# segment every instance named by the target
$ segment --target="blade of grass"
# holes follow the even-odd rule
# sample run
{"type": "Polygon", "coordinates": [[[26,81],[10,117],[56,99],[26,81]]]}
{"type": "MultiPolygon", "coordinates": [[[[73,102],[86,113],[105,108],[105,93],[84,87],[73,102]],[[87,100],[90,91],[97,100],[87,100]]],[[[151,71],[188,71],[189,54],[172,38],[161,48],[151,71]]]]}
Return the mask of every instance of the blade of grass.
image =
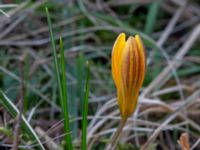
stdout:
{"type": "Polygon", "coordinates": [[[87,122],[88,108],[88,104],[89,88],[90,72],[90,67],[88,62],[86,62],[87,68],[86,80],[85,89],[84,99],[83,110],[83,114],[82,119],[83,117],[82,124],[82,136],[81,149],[83,150],[87,150],[87,122]]]}
{"type": "MultiPolygon", "coordinates": [[[[13,117],[17,117],[19,114],[20,113],[18,109],[17,108],[8,97],[4,94],[2,90],[0,90],[0,100],[3,105],[8,111],[11,115],[13,117]]],[[[28,135],[30,135],[33,141],[36,141],[38,145],[38,148],[41,150],[45,150],[45,149],[42,144],[40,140],[35,132],[31,126],[22,114],[22,127],[28,135]]]]}
{"type": "Polygon", "coordinates": [[[160,1],[155,1],[157,2],[153,2],[149,7],[148,15],[147,15],[145,27],[145,33],[148,34],[152,33],[153,30],[155,25],[157,14],[158,16],[159,4],[160,6],[160,1]]]}
{"type": "MultiPolygon", "coordinates": [[[[78,116],[78,102],[76,94],[76,84],[68,84],[67,87],[68,95],[68,99],[71,101],[68,101],[68,112],[70,116],[71,119],[79,117],[78,116]]],[[[64,18],[71,18],[74,13],[78,11],[81,12],[79,9],[77,11],[74,3],[70,3],[63,11],[64,18]]],[[[70,123],[71,135],[72,140],[76,138],[78,135],[78,122],[76,121],[74,121],[70,123]]],[[[77,42],[73,41],[73,36],[69,36],[66,44],[63,43],[64,50],[65,49],[69,49],[76,46],[77,42]]],[[[66,60],[66,64],[67,66],[66,71],[69,76],[71,76],[75,77],[75,73],[74,66],[69,64],[66,60]]],[[[70,31],[74,31],[76,27],[76,22],[72,22],[69,24],[65,25],[63,29],[66,30],[70,31]]]]}
{"type": "MultiPolygon", "coordinates": [[[[61,70],[62,78],[61,82],[62,80],[62,84],[61,87],[62,85],[63,98],[62,102],[63,106],[64,120],[66,120],[65,123],[65,128],[66,132],[70,133],[68,132],[70,132],[69,114],[68,107],[67,89],[67,81],[65,73],[65,67],[66,69],[65,62],[64,51],[62,38],[60,38],[60,48],[61,60],[60,58],[61,64],[61,70]]],[[[69,142],[66,144],[68,145],[68,149],[72,149],[73,148],[72,146],[72,142],[70,134],[69,133],[67,136],[66,134],[66,139],[67,141],[65,142],[69,142]]]]}
{"type": "MultiPolygon", "coordinates": [[[[56,73],[55,73],[58,85],[59,91],[60,103],[61,103],[64,119],[64,129],[66,133],[70,133],[69,120],[67,101],[67,97],[66,82],[62,84],[61,85],[60,73],[56,51],[55,41],[54,36],[52,29],[52,26],[50,16],[48,9],[49,8],[45,8],[46,12],[47,18],[49,29],[51,41],[53,57],[54,61],[54,66],[56,70],[56,73]]],[[[73,148],[71,137],[71,134],[66,134],[65,139],[66,144],[65,145],[65,149],[70,150],[74,149],[73,148]]],[[[63,50],[64,52],[63,47],[62,41],[61,39],[60,49],[63,56],[61,56],[64,60],[64,54],[62,52],[63,50]]],[[[64,71],[61,67],[62,78],[65,78],[65,68],[64,66],[64,71]]]]}

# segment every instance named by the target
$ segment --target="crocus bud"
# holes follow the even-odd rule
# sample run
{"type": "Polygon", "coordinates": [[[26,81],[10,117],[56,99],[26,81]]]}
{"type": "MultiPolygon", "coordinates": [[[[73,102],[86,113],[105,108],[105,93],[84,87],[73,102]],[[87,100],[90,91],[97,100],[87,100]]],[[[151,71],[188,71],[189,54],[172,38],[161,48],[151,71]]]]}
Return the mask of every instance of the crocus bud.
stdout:
{"type": "Polygon", "coordinates": [[[112,74],[117,90],[118,104],[119,106],[122,119],[126,119],[134,112],[137,105],[139,91],[142,85],[144,79],[145,73],[146,62],[145,57],[145,50],[139,35],[134,36],[136,37],[130,36],[126,42],[126,35],[122,32],[118,37],[113,47],[112,54],[112,74]]]}

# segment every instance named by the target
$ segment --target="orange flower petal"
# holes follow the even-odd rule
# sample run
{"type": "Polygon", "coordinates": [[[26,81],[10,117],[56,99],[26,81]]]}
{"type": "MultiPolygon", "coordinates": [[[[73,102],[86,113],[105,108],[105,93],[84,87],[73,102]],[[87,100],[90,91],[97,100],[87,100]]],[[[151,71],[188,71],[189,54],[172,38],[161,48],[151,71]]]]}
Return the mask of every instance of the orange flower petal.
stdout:
{"type": "Polygon", "coordinates": [[[125,43],[125,34],[123,33],[118,36],[118,37],[114,45],[112,53],[112,73],[115,84],[117,89],[118,103],[120,110],[122,118],[126,119],[127,118],[134,112],[137,105],[138,97],[140,88],[142,85],[144,79],[145,71],[145,50],[141,40],[139,36],[137,34],[135,38],[133,37],[131,35],[125,43]]]}

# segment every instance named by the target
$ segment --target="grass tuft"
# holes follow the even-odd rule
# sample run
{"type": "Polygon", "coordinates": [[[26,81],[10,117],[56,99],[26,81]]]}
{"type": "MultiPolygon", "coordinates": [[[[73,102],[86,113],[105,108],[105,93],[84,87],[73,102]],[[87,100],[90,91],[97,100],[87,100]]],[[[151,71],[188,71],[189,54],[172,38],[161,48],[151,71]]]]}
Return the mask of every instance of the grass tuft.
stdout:
{"type": "Polygon", "coordinates": [[[63,114],[64,120],[64,129],[66,134],[65,137],[65,149],[70,150],[74,149],[73,148],[71,136],[70,131],[71,133],[70,128],[69,115],[68,111],[67,94],[66,82],[65,69],[64,52],[62,38],[60,38],[60,43],[61,59],[60,59],[61,61],[60,66],[61,64],[61,69],[59,67],[57,55],[56,50],[54,35],[52,29],[52,25],[48,8],[46,8],[46,12],[49,29],[51,39],[52,51],[53,55],[54,65],[56,71],[55,75],[56,75],[57,82],[59,90],[59,93],[60,103],[62,107],[63,114]],[[61,70],[62,79],[60,77],[60,72],[61,70]]]}

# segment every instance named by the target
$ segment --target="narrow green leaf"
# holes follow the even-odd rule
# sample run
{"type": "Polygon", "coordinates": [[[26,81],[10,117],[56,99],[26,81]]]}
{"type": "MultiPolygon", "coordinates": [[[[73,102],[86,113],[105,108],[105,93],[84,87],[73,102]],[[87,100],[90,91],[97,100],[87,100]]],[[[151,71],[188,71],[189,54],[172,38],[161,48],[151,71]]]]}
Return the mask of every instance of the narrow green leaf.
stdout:
{"type": "Polygon", "coordinates": [[[49,29],[51,41],[51,44],[52,48],[51,48],[53,55],[54,65],[56,73],[55,73],[58,84],[59,92],[61,99],[63,99],[62,96],[61,82],[60,77],[58,62],[56,50],[54,35],[52,30],[52,26],[49,13],[48,10],[48,8],[46,8],[46,12],[47,18],[49,29]]]}
{"type": "Polygon", "coordinates": [[[86,81],[85,88],[84,101],[83,108],[84,106],[83,110],[83,114],[82,119],[83,117],[82,124],[82,141],[81,146],[82,150],[87,150],[87,122],[88,108],[88,104],[89,88],[90,72],[90,67],[88,62],[86,62],[87,68],[86,81]]]}
{"type": "MultiPolygon", "coordinates": [[[[13,117],[17,117],[19,114],[20,113],[18,109],[17,108],[8,97],[4,94],[2,90],[0,90],[0,101],[2,104],[8,111],[11,115],[13,117]]],[[[40,140],[35,132],[29,123],[22,114],[22,127],[28,135],[30,135],[33,141],[36,141],[38,145],[38,148],[41,150],[45,150],[45,149],[42,144],[40,140]]]]}
{"type": "MultiPolygon", "coordinates": [[[[63,106],[61,107],[63,107],[64,119],[65,123],[64,126],[66,133],[70,133],[70,129],[69,116],[68,106],[67,89],[67,81],[65,73],[65,68],[66,68],[65,64],[65,60],[64,51],[62,38],[60,36],[60,48],[61,60],[60,58],[61,63],[61,67],[62,81],[61,79],[62,86],[61,84],[62,88],[63,97],[62,102],[63,106]]],[[[67,149],[71,150],[72,149],[73,149],[71,137],[71,134],[66,134],[66,137],[67,149]]]]}
{"type": "MultiPolygon", "coordinates": [[[[64,124],[65,134],[66,132],[65,140],[66,144],[65,145],[65,149],[70,150],[74,149],[73,148],[71,137],[71,134],[67,134],[70,133],[69,123],[69,119],[67,105],[67,101],[66,78],[64,83],[63,78],[64,78],[65,74],[65,65],[63,70],[63,67],[59,68],[57,56],[56,51],[55,41],[54,36],[52,29],[52,25],[50,17],[48,10],[48,8],[46,8],[46,12],[47,18],[49,29],[51,41],[53,57],[54,62],[54,66],[56,70],[56,73],[55,73],[58,85],[60,101],[60,105],[61,103],[64,119],[64,124]],[[60,71],[61,69],[62,76],[62,80],[63,84],[62,85],[60,75],[60,71]]],[[[64,52],[62,54],[63,48],[62,39],[60,45],[62,56],[61,56],[63,60],[62,59],[64,65],[64,52]]]]}
{"type": "Polygon", "coordinates": [[[153,2],[149,7],[148,15],[147,15],[145,27],[145,32],[146,34],[150,34],[153,30],[154,29],[156,20],[158,13],[160,2],[161,1],[155,1],[157,2],[153,2]]]}

